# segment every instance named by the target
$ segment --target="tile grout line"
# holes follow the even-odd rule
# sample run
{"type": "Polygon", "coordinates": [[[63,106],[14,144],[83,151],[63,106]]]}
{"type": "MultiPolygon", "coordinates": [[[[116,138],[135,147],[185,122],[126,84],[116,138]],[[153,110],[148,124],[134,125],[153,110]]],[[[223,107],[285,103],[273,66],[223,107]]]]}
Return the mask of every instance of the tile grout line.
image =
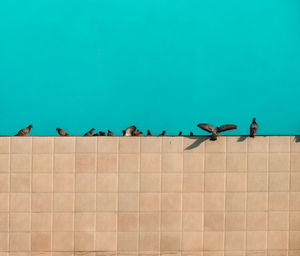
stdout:
{"type": "Polygon", "coordinates": [[[225,137],[225,164],[224,181],[223,187],[224,189],[224,214],[223,221],[224,219],[223,228],[223,256],[225,255],[226,243],[226,230],[225,226],[226,216],[226,209],[227,195],[227,191],[226,187],[227,183],[227,176],[228,162],[227,158],[228,154],[227,149],[227,137],[225,137]]]}
{"type": "Polygon", "coordinates": [[[11,210],[10,212],[11,206],[11,173],[11,141],[11,137],[9,137],[9,170],[9,184],[8,201],[8,210],[7,214],[8,218],[8,232],[7,241],[6,243],[8,247],[7,246],[7,251],[9,254],[10,250],[10,236],[11,230],[10,226],[11,226],[10,220],[11,210]]]}
{"type": "Polygon", "coordinates": [[[292,137],[290,137],[289,142],[289,175],[288,192],[288,225],[287,230],[288,228],[287,235],[287,255],[290,255],[290,248],[289,250],[290,244],[290,212],[291,190],[291,157],[291,150],[292,152],[291,145],[292,137]]]}
{"type": "Polygon", "coordinates": [[[118,226],[119,220],[119,185],[120,163],[120,139],[118,136],[117,158],[117,176],[116,183],[117,181],[116,188],[116,206],[115,204],[116,210],[116,246],[116,255],[118,255],[119,239],[119,224],[118,226]]]}
{"type": "Polygon", "coordinates": [[[246,193],[245,200],[246,201],[245,204],[246,204],[244,213],[245,219],[244,229],[245,235],[245,243],[244,241],[245,246],[244,250],[244,254],[247,255],[247,250],[248,242],[247,244],[248,235],[247,228],[247,224],[248,206],[248,166],[249,162],[248,160],[249,154],[248,146],[249,148],[248,139],[246,139],[246,168],[244,181],[245,183],[245,188],[244,192],[246,193]]]}
{"type": "Polygon", "coordinates": [[[161,240],[162,236],[161,232],[162,214],[162,163],[163,159],[162,154],[162,138],[159,138],[160,146],[160,151],[159,149],[160,157],[160,189],[159,204],[158,215],[159,219],[158,234],[158,240],[159,238],[158,244],[159,242],[158,247],[159,255],[161,255],[161,240]]]}
{"type": "Polygon", "coordinates": [[[182,146],[182,150],[181,155],[182,153],[182,159],[181,180],[181,242],[180,246],[181,254],[182,256],[183,250],[183,234],[184,236],[183,227],[183,200],[184,184],[184,153],[183,138],[179,138],[181,139],[182,146]]]}

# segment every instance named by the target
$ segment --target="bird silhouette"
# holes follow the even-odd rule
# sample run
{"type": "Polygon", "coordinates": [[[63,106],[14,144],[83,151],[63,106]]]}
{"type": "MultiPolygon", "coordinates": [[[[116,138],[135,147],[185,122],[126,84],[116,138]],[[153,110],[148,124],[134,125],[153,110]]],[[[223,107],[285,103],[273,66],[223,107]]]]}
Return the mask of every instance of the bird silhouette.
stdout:
{"type": "Polygon", "coordinates": [[[178,135],[178,136],[182,136],[182,131],[180,131],[178,135]]]}
{"type": "Polygon", "coordinates": [[[135,136],[142,136],[143,133],[141,131],[137,130],[133,131],[132,135],[135,136]]]}
{"type": "Polygon", "coordinates": [[[257,129],[258,129],[258,124],[256,122],[256,118],[253,118],[252,122],[250,126],[250,137],[255,137],[257,129]]]}
{"type": "Polygon", "coordinates": [[[60,136],[69,136],[69,134],[64,130],[60,128],[56,128],[57,131],[60,136]]]}
{"type": "Polygon", "coordinates": [[[33,127],[34,126],[30,125],[29,126],[20,130],[15,136],[28,136],[30,132],[30,131],[33,127]]]}
{"type": "Polygon", "coordinates": [[[136,126],[131,126],[127,128],[125,128],[127,129],[123,131],[123,136],[133,136],[133,134],[136,130],[136,126]]]}
{"type": "Polygon", "coordinates": [[[150,131],[151,130],[147,130],[147,136],[152,136],[152,135],[150,131]]]}
{"type": "Polygon", "coordinates": [[[157,136],[165,136],[166,131],[164,129],[163,132],[159,135],[157,136]]]}
{"type": "Polygon", "coordinates": [[[93,131],[96,129],[92,128],[89,132],[85,133],[84,136],[93,136],[93,131]]]}
{"type": "Polygon", "coordinates": [[[217,136],[222,132],[234,129],[237,129],[237,126],[232,124],[223,125],[219,127],[215,127],[209,124],[203,123],[199,123],[201,124],[196,125],[200,128],[212,134],[210,140],[217,140],[217,136]]]}
{"type": "Polygon", "coordinates": [[[190,132],[190,136],[194,136],[193,132],[190,132]]]}
{"type": "Polygon", "coordinates": [[[109,130],[108,129],[107,136],[114,136],[113,132],[112,132],[109,130]]]}

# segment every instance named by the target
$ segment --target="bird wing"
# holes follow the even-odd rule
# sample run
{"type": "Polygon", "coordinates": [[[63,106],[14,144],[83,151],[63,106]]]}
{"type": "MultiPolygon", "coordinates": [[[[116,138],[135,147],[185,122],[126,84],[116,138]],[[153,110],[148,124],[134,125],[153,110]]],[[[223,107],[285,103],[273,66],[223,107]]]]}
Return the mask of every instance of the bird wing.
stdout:
{"type": "Polygon", "coordinates": [[[213,133],[215,131],[215,127],[209,124],[203,123],[201,123],[197,125],[198,127],[210,133],[213,133]]]}
{"type": "Polygon", "coordinates": [[[228,125],[223,125],[217,128],[218,132],[221,132],[230,130],[237,129],[237,126],[232,124],[226,124],[228,125]]]}

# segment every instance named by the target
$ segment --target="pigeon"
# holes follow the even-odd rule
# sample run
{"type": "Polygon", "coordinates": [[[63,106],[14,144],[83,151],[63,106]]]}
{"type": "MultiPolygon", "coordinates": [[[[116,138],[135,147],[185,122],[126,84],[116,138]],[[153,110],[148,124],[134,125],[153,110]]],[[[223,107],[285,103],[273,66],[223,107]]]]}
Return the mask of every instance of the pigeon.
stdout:
{"type": "Polygon", "coordinates": [[[106,136],[105,132],[101,131],[99,131],[99,136],[106,136]]]}
{"type": "Polygon", "coordinates": [[[250,128],[250,137],[255,137],[257,129],[258,129],[258,124],[256,122],[256,118],[253,118],[250,128]]]}
{"type": "Polygon", "coordinates": [[[60,136],[70,136],[65,130],[58,128],[56,128],[56,129],[60,136]]]}
{"type": "Polygon", "coordinates": [[[159,135],[157,136],[165,136],[166,131],[164,129],[163,132],[159,135]]]}
{"type": "Polygon", "coordinates": [[[196,125],[200,128],[210,133],[212,133],[210,140],[214,140],[213,141],[217,140],[217,137],[220,133],[228,130],[237,129],[237,126],[232,124],[224,125],[223,125],[219,127],[215,127],[209,124],[203,123],[199,123],[201,124],[196,125]]]}
{"type": "Polygon", "coordinates": [[[100,136],[99,132],[94,134],[92,135],[94,136],[100,136]]]}
{"type": "Polygon", "coordinates": [[[182,136],[182,131],[180,131],[178,135],[178,136],[182,136]]]}
{"type": "Polygon", "coordinates": [[[123,136],[133,136],[135,131],[136,131],[136,126],[131,126],[129,127],[125,130],[123,132],[123,136]]]}
{"type": "Polygon", "coordinates": [[[190,136],[194,136],[193,132],[190,132],[190,136]]]}
{"type": "Polygon", "coordinates": [[[92,128],[89,132],[85,133],[84,136],[93,136],[93,131],[96,129],[92,128]]]}
{"type": "Polygon", "coordinates": [[[142,136],[143,133],[141,131],[137,130],[136,130],[131,134],[134,136],[142,136]]]}
{"type": "Polygon", "coordinates": [[[114,134],[109,130],[108,129],[107,136],[114,136],[114,134]]]}
{"type": "Polygon", "coordinates": [[[31,126],[30,124],[29,126],[20,130],[15,136],[28,136],[30,132],[31,128],[33,128],[32,124],[31,126]]]}
{"type": "Polygon", "coordinates": [[[152,135],[150,131],[151,130],[147,130],[147,136],[152,136],[152,135]]]}

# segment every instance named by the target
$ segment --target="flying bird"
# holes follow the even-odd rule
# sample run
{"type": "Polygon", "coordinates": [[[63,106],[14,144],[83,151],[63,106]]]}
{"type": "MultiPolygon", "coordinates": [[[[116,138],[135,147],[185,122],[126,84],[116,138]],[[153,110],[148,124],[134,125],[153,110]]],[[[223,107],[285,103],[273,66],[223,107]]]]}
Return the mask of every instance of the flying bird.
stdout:
{"type": "Polygon", "coordinates": [[[250,126],[250,137],[255,137],[257,129],[258,129],[258,124],[256,122],[256,118],[253,118],[252,122],[250,126]]]}
{"type": "Polygon", "coordinates": [[[136,130],[136,126],[131,126],[129,127],[125,130],[123,130],[123,136],[133,136],[133,134],[136,130]]]}
{"type": "Polygon", "coordinates": [[[60,136],[70,136],[66,131],[60,128],[56,128],[57,131],[60,136]]]}
{"type": "Polygon", "coordinates": [[[29,126],[20,130],[15,136],[28,136],[30,132],[30,131],[33,127],[34,126],[30,125],[29,126]]]}
{"type": "Polygon", "coordinates": [[[92,128],[89,132],[85,133],[84,136],[93,136],[93,131],[96,129],[92,128]]]}
{"type": "Polygon", "coordinates": [[[108,129],[107,136],[114,136],[114,134],[109,130],[108,129]]]}
{"type": "Polygon", "coordinates": [[[163,132],[159,135],[157,136],[165,136],[166,131],[164,129],[163,132]]]}
{"type": "Polygon", "coordinates": [[[178,136],[182,136],[182,131],[180,131],[178,135],[178,136]]]}
{"type": "Polygon", "coordinates": [[[199,123],[201,124],[196,125],[200,128],[212,134],[210,140],[217,140],[217,136],[222,132],[234,129],[237,129],[237,126],[232,124],[223,125],[219,127],[215,127],[209,124],[203,123],[199,123]]]}
{"type": "Polygon", "coordinates": [[[152,135],[150,131],[151,130],[147,130],[147,136],[152,136],[152,135]]]}

